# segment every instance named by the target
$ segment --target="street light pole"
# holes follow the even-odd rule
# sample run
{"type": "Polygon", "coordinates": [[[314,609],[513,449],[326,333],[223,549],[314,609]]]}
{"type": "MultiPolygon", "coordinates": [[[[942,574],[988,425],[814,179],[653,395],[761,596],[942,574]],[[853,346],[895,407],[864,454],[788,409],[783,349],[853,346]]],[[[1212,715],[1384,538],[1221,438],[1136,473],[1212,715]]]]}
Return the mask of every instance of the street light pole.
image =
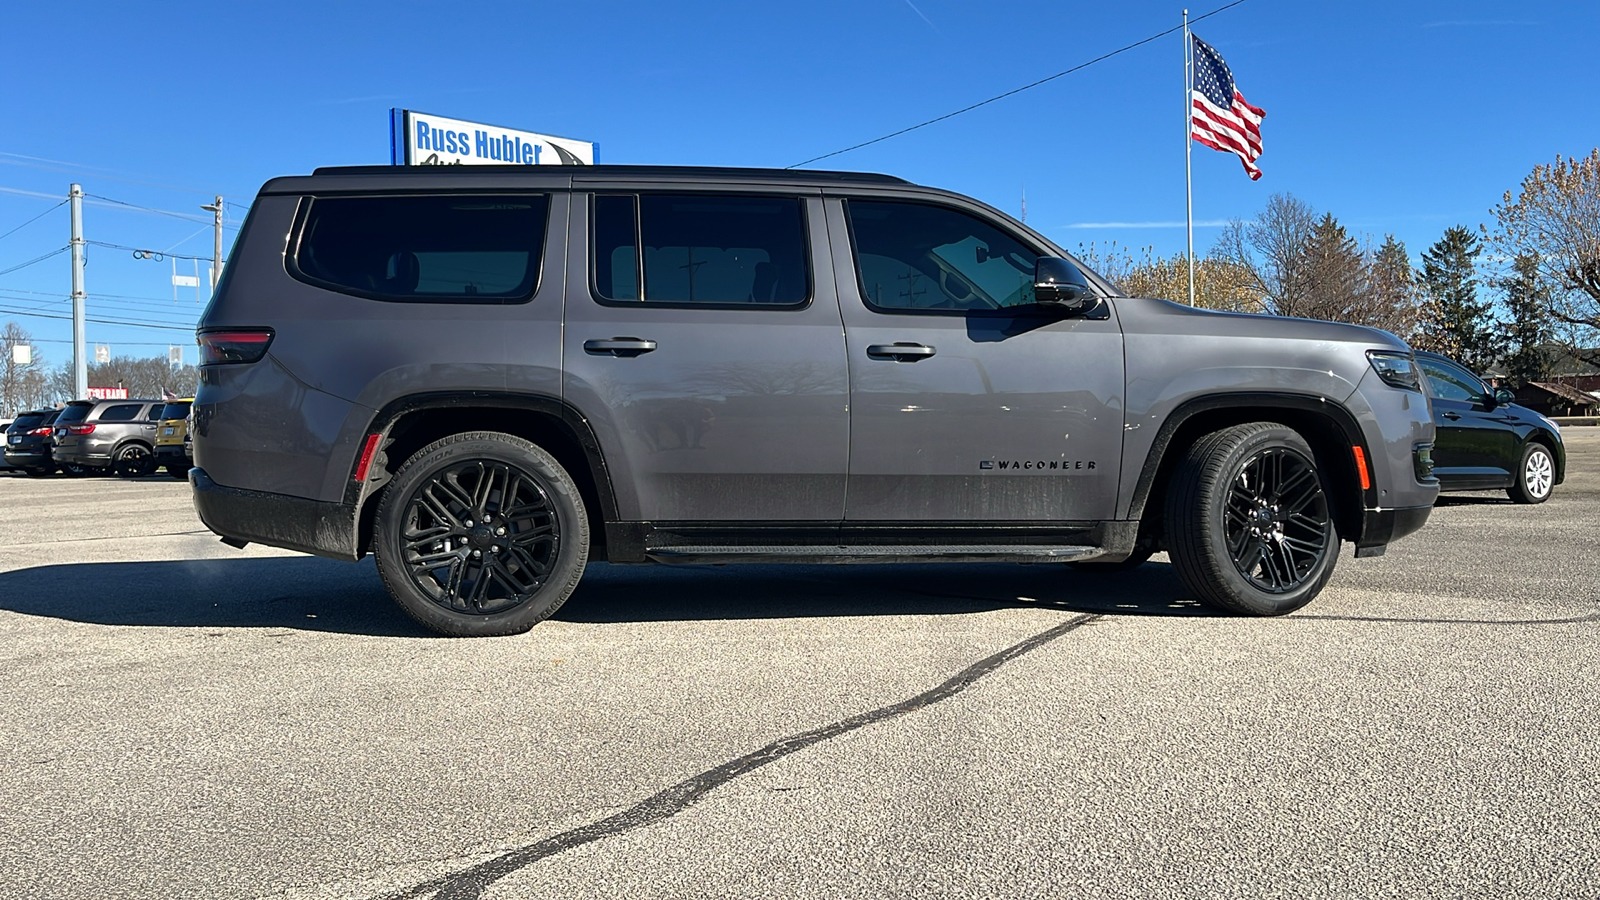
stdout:
{"type": "Polygon", "coordinates": [[[88,384],[85,332],[84,249],[85,244],[82,232],[82,201],[83,193],[79,184],[73,182],[69,189],[71,233],[71,300],[72,304],[74,371],[74,399],[87,398],[88,384]]]}

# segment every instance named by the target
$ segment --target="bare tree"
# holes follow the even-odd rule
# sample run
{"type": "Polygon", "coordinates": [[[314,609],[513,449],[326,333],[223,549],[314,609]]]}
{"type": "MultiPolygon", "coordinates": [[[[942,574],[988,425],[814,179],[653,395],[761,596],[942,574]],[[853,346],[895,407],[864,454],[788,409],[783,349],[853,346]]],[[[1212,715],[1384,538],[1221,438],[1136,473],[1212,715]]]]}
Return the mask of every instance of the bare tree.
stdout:
{"type": "Polygon", "coordinates": [[[1226,228],[1211,252],[1211,256],[1231,263],[1247,275],[1252,291],[1263,298],[1266,311],[1285,316],[1305,316],[1313,298],[1307,251],[1317,222],[1313,208],[1289,194],[1273,194],[1260,215],[1250,222],[1235,221],[1226,228]]]}
{"type": "MultiPolygon", "coordinates": [[[[1102,247],[1092,244],[1080,246],[1079,259],[1132,296],[1151,297],[1186,302],[1188,295],[1188,269],[1186,256],[1180,252],[1169,257],[1156,257],[1153,247],[1144,247],[1137,259],[1129,248],[1120,247],[1113,241],[1102,247]]],[[[1257,292],[1250,272],[1230,259],[1211,256],[1196,261],[1195,271],[1196,307],[1241,312],[1261,312],[1265,310],[1264,300],[1257,292]]]]}
{"type": "Polygon", "coordinates": [[[34,356],[26,363],[18,363],[16,347],[24,346],[32,350],[32,336],[15,322],[8,322],[0,333],[0,411],[10,416],[22,410],[38,407],[44,400],[46,382],[42,357],[34,356]]]}
{"type": "Polygon", "coordinates": [[[1593,365],[1600,365],[1600,347],[1595,346],[1600,332],[1600,148],[1585,157],[1563,159],[1559,154],[1553,164],[1536,165],[1514,194],[1508,190],[1494,211],[1498,226],[1490,238],[1505,258],[1530,256],[1538,259],[1539,272],[1555,289],[1550,312],[1557,321],[1567,326],[1562,337],[1570,353],[1593,365]]]}
{"type": "MultiPolygon", "coordinates": [[[[91,363],[88,367],[89,386],[97,388],[125,388],[130,398],[161,398],[165,390],[181,396],[193,396],[198,383],[198,369],[191,364],[173,368],[166,358],[158,356],[149,358],[116,357],[106,363],[91,363]]],[[[62,365],[50,375],[50,385],[56,395],[70,398],[75,390],[75,381],[70,365],[62,365]]]]}

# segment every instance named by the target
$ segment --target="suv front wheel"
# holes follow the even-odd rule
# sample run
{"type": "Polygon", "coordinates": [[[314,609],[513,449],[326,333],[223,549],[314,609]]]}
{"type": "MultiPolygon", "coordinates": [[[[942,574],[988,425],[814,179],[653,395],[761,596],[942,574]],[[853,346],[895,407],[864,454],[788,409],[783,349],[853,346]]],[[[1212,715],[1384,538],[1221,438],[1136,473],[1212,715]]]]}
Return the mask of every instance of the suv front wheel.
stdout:
{"type": "Polygon", "coordinates": [[[404,464],[381,499],[375,522],[374,552],[380,574],[392,596],[411,617],[432,631],[451,636],[489,636],[522,633],[552,615],[573,592],[587,562],[589,531],[587,515],[575,481],[550,454],[526,440],[505,433],[473,432],[449,436],[423,448],[404,464]]]}
{"type": "Polygon", "coordinates": [[[1311,448],[1297,432],[1280,424],[1259,422],[1228,428],[1205,436],[1190,447],[1176,469],[1167,496],[1165,516],[1170,557],[1185,586],[1211,605],[1242,614],[1264,616],[1288,614],[1314,599],[1332,575],[1340,544],[1327,497],[1311,448]]]}

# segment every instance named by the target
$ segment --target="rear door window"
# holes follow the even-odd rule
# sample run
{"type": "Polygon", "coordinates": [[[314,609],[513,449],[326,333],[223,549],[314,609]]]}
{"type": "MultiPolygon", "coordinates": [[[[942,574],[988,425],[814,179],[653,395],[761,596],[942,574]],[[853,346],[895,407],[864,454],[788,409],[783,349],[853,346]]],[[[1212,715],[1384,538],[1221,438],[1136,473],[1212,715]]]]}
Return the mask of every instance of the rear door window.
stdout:
{"type": "Polygon", "coordinates": [[[359,296],[392,301],[478,303],[518,303],[530,298],[537,283],[547,224],[548,197],[539,194],[321,197],[310,199],[294,258],[294,273],[303,280],[359,296]]]}
{"type": "Polygon", "coordinates": [[[138,404],[126,404],[108,407],[98,417],[99,422],[119,422],[135,420],[143,407],[138,404]]]}
{"type": "Polygon", "coordinates": [[[801,199],[793,197],[676,194],[599,195],[594,199],[594,289],[602,300],[680,306],[747,307],[753,305],[794,307],[804,305],[810,296],[809,266],[801,199]]]}

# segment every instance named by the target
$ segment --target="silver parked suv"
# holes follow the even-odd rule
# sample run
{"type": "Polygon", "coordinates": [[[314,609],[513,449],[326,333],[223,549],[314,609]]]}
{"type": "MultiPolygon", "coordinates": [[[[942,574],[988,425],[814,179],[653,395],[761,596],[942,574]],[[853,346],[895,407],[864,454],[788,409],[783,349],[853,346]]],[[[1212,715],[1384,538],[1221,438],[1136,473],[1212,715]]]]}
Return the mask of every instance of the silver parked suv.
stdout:
{"type": "Polygon", "coordinates": [[[149,399],[119,399],[115,400],[77,400],[67,403],[54,423],[54,460],[65,468],[79,467],[83,470],[113,470],[126,478],[152,474],[156,469],[153,450],[160,413],[164,406],[164,401],[149,399]]]}
{"type": "Polygon", "coordinates": [[[1311,601],[1331,576],[1342,540],[1369,557],[1424,524],[1438,490],[1429,458],[1435,430],[1409,348],[1387,332],[1325,322],[1206,312],[1159,300],[1128,298],[1028,227],[970,198],[874,174],[585,165],[581,167],[344,168],[273,180],[262,189],[199,330],[203,367],[194,413],[195,501],[205,523],[230,543],[261,542],[354,561],[372,550],[389,591],[413,618],[446,635],[522,632],[553,613],[573,590],[591,558],[623,563],[986,561],[1131,566],[1166,548],[1186,587],[1211,604],[1249,615],[1285,614],[1311,601]]]}

